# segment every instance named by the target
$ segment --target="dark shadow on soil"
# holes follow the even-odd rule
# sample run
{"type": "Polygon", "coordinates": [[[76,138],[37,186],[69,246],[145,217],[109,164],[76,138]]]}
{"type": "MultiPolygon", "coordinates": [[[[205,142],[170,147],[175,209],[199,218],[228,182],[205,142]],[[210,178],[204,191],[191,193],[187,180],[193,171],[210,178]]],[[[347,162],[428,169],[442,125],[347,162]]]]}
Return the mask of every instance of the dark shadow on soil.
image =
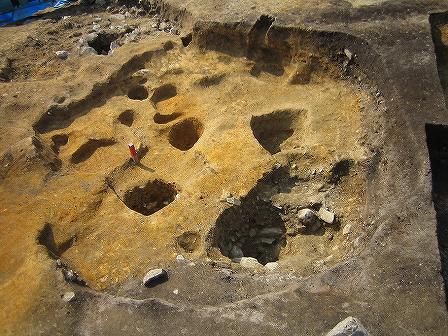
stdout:
{"type": "Polygon", "coordinates": [[[57,154],[59,154],[60,147],[61,147],[67,144],[68,142],[68,135],[64,134],[58,134],[53,136],[52,135],[52,140],[53,144],[51,148],[57,154]]]}
{"type": "Polygon", "coordinates": [[[136,166],[146,171],[151,172],[155,172],[155,170],[145,165],[140,162],[136,164],[136,166]]]}
{"type": "Polygon", "coordinates": [[[446,303],[448,307],[448,125],[442,125],[426,124],[426,130],[427,144],[430,157],[432,176],[432,190],[434,206],[436,212],[437,226],[437,233],[440,257],[441,259],[442,275],[445,285],[446,303]]]}
{"type": "Polygon", "coordinates": [[[53,259],[59,259],[61,255],[71,247],[72,247],[76,240],[76,236],[73,236],[60,244],[56,244],[53,230],[52,226],[48,223],[46,223],[43,228],[39,232],[37,238],[37,242],[38,244],[46,247],[49,257],[53,259]]]}
{"type": "Polygon", "coordinates": [[[71,163],[77,164],[85,161],[91,157],[95,152],[98,149],[102,147],[106,147],[114,145],[117,142],[113,139],[89,139],[86,143],[82,145],[72,154],[71,159],[71,163]]]}
{"type": "Polygon", "coordinates": [[[157,124],[165,124],[175,120],[176,119],[182,115],[183,114],[179,112],[175,112],[170,114],[165,115],[158,113],[155,114],[153,118],[154,122],[157,124]]]}
{"type": "Polygon", "coordinates": [[[170,84],[165,84],[155,89],[151,97],[151,101],[154,105],[160,102],[171,98],[177,95],[177,89],[174,85],[170,84]]]}

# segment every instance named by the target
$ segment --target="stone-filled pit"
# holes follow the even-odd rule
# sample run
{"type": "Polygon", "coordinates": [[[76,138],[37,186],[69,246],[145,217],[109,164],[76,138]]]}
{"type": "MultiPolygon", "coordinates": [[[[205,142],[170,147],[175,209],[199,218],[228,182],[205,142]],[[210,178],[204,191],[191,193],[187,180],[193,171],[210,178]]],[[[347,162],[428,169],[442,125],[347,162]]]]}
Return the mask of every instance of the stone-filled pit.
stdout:
{"type": "Polygon", "coordinates": [[[249,193],[240,202],[240,206],[237,201],[233,206],[227,209],[218,217],[215,227],[212,232],[212,245],[218,248],[223,255],[233,260],[237,261],[242,257],[252,257],[257,259],[259,263],[263,264],[278,261],[281,250],[286,244],[286,229],[284,220],[282,218],[282,209],[274,205],[271,200],[272,195],[278,192],[289,190],[294,181],[283,167],[273,171],[265,175],[249,193]]]}

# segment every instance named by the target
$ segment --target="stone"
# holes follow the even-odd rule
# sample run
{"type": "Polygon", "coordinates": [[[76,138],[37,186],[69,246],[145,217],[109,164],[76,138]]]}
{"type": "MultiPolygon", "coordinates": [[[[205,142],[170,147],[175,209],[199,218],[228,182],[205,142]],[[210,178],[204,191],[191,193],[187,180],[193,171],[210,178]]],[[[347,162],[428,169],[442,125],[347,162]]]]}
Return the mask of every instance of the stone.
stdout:
{"type": "Polygon", "coordinates": [[[299,221],[302,225],[303,226],[297,226],[296,228],[299,233],[303,233],[310,232],[312,233],[317,231],[321,228],[322,224],[318,217],[314,211],[306,208],[307,209],[303,209],[299,210],[298,214],[297,214],[299,221]]]}
{"type": "Polygon", "coordinates": [[[267,271],[273,271],[278,268],[278,263],[276,262],[271,262],[267,263],[264,267],[267,271]]]}
{"type": "Polygon", "coordinates": [[[99,31],[101,28],[102,27],[98,24],[96,24],[92,26],[92,29],[95,31],[99,31]]]}
{"type": "Polygon", "coordinates": [[[235,197],[227,197],[226,200],[227,203],[234,205],[241,205],[241,202],[239,198],[235,197]]]}
{"type": "Polygon", "coordinates": [[[317,221],[317,217],[315,212],[312,210],[305,208],[307,209],[302,209],[298,211],[297,215],[300,222],[306,226],[309,226],[313,224],[317,221]]]}
{"type": "Polygon", "coordinates": [[[326,334],[326,336],[367,336],[369,335],[367,331],[364,327],[359,320],[350,316],[345,319],[337,324],[333,329],[326,334]]]}
{"type": "Polygon", "coordinates": [[[154,269],[147,272],[142,281],[143,285],[147,287],[153,287],[164,282],[168,280],[168,274],[166,270],[159,268],[161,269],[154,269]]]}
{"type": "Polygon", "coordinates": [[[71,302],[75,297],[75,293],[71,291],[65,293],[61,296],[63,301],[66,302],[71,302]]]}
{"type": "Polygon", "coordinates": [[[351,231],[352,227],[351,228],[351,224],[346,224],[348,225],[345,225],[342,231],[343,236],[344,235],[348,235],[351,231]]]}
{"type": "Polygon", "coordinates": [[[121,14],[114,14],[110,16],[111,19],[118,20],[125,20],[125,15],[121,14]]]}
{"type": "Polygon", "coordinates": [[[120,46],[117,41],[112,41],[110,44],[110,51],[112,51],[120,47],[120,46]]]}
{"type": "Polygon", "coordinates": [[[317,213],[317,216],[323,221],[328,224],[333,224],[335,219],[335,214],[332,212],[327,210],[323,207],[321,207],[317,213]]]}
{"type": "Polygon", "coordinates": [[[136,11],[136,15],[143,16],[145,16],[146,15],[146,11],[143,9],[139,9],[136,11]]]}
{"type": "Polygon", "coordinates": [[[242,257],[239,263],[240,263],[241,266],[245,268],[250,268],[252,269],[264,267],[258,261],[258,260],[252,257],[242,257]]]}
{"type": "Polygon", "coordinates": [[[279,227],[266,227],[262,229],[261,229],[258,234],[260,236],[266,236],[270,237],[274,236],[280,236],[283,234],[283,230],[279,227]]]}
{"type": "Polygon", "coordinates": [[[64,50],[59,50],[61,51],[56,51],[56,55],[59,59],[64,60],[68,58],[69,54],[68,52],[64,50]]]}
{"type": "Polygon", "coordinates": [[[173,293],[176,295],[180,292],[178,291],[180,290],[176,289],[172,291],[174,292],[173,293]]]}
{"type": "Polygon", "coordinates": [[[170,33],[174,35],[178,35],[179,33],[179,32],[177,28],[171,28],[170,31],[170,33]]]}
{"type": "Polygon", "coordinates": [[[232,259],[242,258],[244,255],[240,247],[234,245],[231,249],[229,253],[229,257],[232,259]]]}
{"type": "Polygon", "coordinates": [[[271,237],[262,237],[258,238],[254,241],[257,243],[265,244],[270,245],[274,243],[275,242],[275,238],[271,237]]]}
{"type": "Polygon", "coordinates": [[[183,257],[185,256],[183,256],[179,254],[179,255],[176,256],[176,262],[179,263],[185,263],[189,262],[183,257]]]}
{"type": "Polygon", "coordinates": [[[238,205],[237,206],[241,205],[241,200],[237,197],[231,197],[226,199],[227,203],[234,205],[238,205]]]}
{"type": "Polygon", "coordinates": [[[53,101],[58,104],[61,104],[66,100],[66,96],[59,95],[55,95],[57,96],[54,96],[53,101]]]}
{"type": "Polygon", "coordinates": [[[216,268],[220,268],[227,269],[231,268],[231,267],[230,263],[222,261],[216,260],[218,261],[212,260],[211,259],[210,263],[212,267],[216,268]]]}
{"type": "Polygon", "coordinates": [[[78,273],[73,270],[69,269],[66,265],[62,264],[61,269],[64,279],[68,282],[70,282],[78,284],[83,286],[87,286],[87,284],[78,274],[78,273]]]}
{"type": "Polygon", "coordinates": [[[352,52],[348,49],[344,49],[344,53],[349,61],[351,61],[353,57],[353,56],[352,52]]]}
{"type": "Polygon", "coordinates": [[[163,22],[161,22],[158,27],[159,30],[163,30],[167,29],[167,25],[168,27],[167,23],[163,22]]]}
{"type": "Polygon", "coordinates": [[[98,38],[98,33],[94,32],[92,33],[90,33],[86,35],[83,39],[84,39],[85,43],[87,43],[87,44],[92,42],[98,38]]]}
{"type": "MultiPolygon", "coordinates": [[[[141,69],[137,71],[132,74],[132,77],[135,78],[144,78],[150,74],[150,70],[146,69],[141,69]]],[[[111,45],[112,47],[112,42],[111,45]]]]}
{"type": "Polygon", "coordinates": [[[97,53],[95,49],[91,47],[85,46],[80,49],[80,55],[84,56],[85,55],[97,55],[97,53]]]}

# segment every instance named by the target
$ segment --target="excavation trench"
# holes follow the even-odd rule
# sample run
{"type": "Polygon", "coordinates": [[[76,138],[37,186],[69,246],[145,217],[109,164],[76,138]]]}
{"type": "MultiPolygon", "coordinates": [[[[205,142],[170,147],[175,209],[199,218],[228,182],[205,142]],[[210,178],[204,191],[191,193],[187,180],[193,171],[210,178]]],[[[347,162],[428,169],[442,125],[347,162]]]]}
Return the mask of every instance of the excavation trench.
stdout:
{"type": "Polygon", "coordinates": [[[445,286],[446,302],[448,306],[448,125],[443,125],[426,124],[426,128],[427,144],[430,157],[432,176],[432,193],[437,223],[437,234],[442,271],[441,271],[445,286]]]}

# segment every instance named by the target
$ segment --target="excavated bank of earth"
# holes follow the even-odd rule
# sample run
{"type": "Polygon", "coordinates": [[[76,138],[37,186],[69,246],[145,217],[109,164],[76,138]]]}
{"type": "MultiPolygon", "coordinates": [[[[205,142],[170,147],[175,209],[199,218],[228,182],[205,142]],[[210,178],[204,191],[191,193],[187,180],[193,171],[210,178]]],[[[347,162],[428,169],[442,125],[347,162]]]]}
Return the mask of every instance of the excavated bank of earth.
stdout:
{"type": "MultiPolygon", "coordinates": [[[[4,149],[1,159],[2,219],[22,225],[8,227],[4,238],[6,254],[18,259],[24,274],[30,274],[36,265],[61,259],[64,278],[68,269],[75,271],[77,281],[97,291],[115,293],[134,279],[140,279],[149,269],[169,266],[179,253],[199,265],[209,259],[215,265],[225,265],[237,273],[253,272],[263,277],[271,271],[267,265],[276,261],[278,274],[298,278],[312,276],[359,255],[367,249],[378,224],[371,220],[369,198],[373,192],[370,188],[383,162],[378,151],[383,145],[385,106],[366,67],[365,54],[372,52],[367,45],[348,35],[320,32],[276,25],[273,17],[263,15],[253,24],[224,24],[213,22],[197,22],[191,34],[179,36],[171,31],[154,34],[137,44],[120,46],[109,53],[111,45],[119,36],[105,35],[88,43],[99,54],[84,56],[88,60],[102,60],[82,70],[84,76],[96,69],[101,72],[86,90],[65,98],[39,109],[40,113],[21,124],[29,133],[27,137],[4,149]],[[39,257],[31,260],[19,250],[14,241],[27,234],[26,246],[39,257]],[[244,257],[254,258],[259,263],[248,271],[239,261],[244,257]],[[129,156],[128,143],[133,143],[138,151],[139,163],[134,163],[129,156]]],[[[427,125],[428,144],[436,187],[434,191],[439,225],[443,224],[444,128],[427,125]]],[[[26,287],[14,274],[14,268],[8,264],[2,266],[6,291],[13,293],[26,287]]],[[[28,86],[29,75],[17,71],[9,74],[8,83],[28,86]]],[[[444,88],[443,51],[439,73],[444,88]]],[[[259,288],[250,295],[270,292],[259,288]]],[[[21,310],[27,303],[19,302],[15,309],[21,310]]],[[[444,239],[445,232],[439,228],[439,239],[444,239]]],[[[41,74],[46,81],[53,74],[41,74]]],[[[227,282],[234,278],[226,273],[227,282]]]]}
{"type": "Polygon", "coordinates": [[[63,175],[48,180],[46,189],[56,192],[62,203],[67,194],[58,185],[69,185],[81,180],[86,194],[85,202],[96,204],[81,210],[56,206],[59,216],[45,219],[60,228],[62,241],[67,234],[77,236],[76,244],[63,252],[63,258],[96,290],[118,285],[132,274],[142,274],[147,267],[171,260],[178,253],[191,253],[190,258],[234,259],[235,255],[255,258],[262,264],[277,261],[301,275],[311,274],[324,263],[331,266],[350,255],[362,243],[349,238],[364,231],[363,222],[367,173],[371,158],[372,140],[366,137],[365,120],[381,115],[374,98],[356,77],[348,75],[350,71],[361,71],[353,66],[354,57],[344,45],[324,34],[309,34],[299,30],[286,30],[291,46],[285,50],[277,48],[277,34],[284,28],[271,28],[269,37],[266,32],[272,20],[263,16],[247,33],[248,43],[239,41],[220,43],[215,36],[220,27],[199,27],[193,37],[193,43],[186,47],[178,41],[166,42],[162,53],[155,53],[134,71],[121,70],[120,76],[95,89],[95,100],[85,99],[42,116],[34,125],[44,142],[53,145],[62,164],[63,175]],[[320,208],[335,213],[336,219],[329,224],[318,218],[311,228],[305,226],[298,213],[306,208],[317,213],[320,208]],[[128,160],[127,142],[147,150],[140,153],[140,163],[135,165],[128,160]],[[198,232],[194,247],[185,249],[176,243],[187,232],[198,232]],[[295,45],[293,41],[301,39],[304,43],[295,45]],[[276,54],[275,60],[265,55],[276,54]],[[323,41],[331,42],[323,48],[323,41]]]}

